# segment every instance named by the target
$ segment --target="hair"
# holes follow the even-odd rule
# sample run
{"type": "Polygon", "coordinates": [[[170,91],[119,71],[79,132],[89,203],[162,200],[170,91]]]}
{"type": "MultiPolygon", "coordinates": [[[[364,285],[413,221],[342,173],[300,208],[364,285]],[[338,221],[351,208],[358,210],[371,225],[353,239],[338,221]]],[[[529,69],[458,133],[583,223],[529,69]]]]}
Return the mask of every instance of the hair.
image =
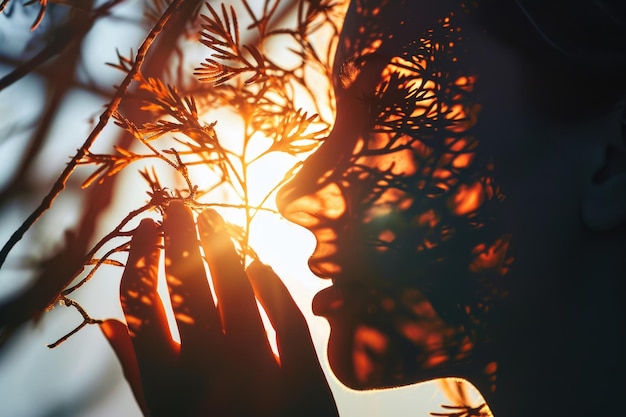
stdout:
{"type": "Polygon", "coordinates": [[[471,2],[478,11],[477,15],[485,27],[504,39],[516,45],[520,50],[556,63],[560,61],[578,61],[582,64],[602,64],[622,67],[626,65],[626,3],[620,0],[499,0],[478,0],[471,2]]]}
{"type": "Polygon", "coordinates": [[[527,63],[528,84],[534,87],[529,89],[529,99],[544,113],[556,118],[565,118],[575,115],[581,117],[578,107],[582,98],[581,89],[584,89],[585,115],[592,116],[603,113],[616,104],[626,93],[626,2],[619,0],[476,0],[467,2],[472,14],[487,33],[507,43],[522,55],[527,63]]]}

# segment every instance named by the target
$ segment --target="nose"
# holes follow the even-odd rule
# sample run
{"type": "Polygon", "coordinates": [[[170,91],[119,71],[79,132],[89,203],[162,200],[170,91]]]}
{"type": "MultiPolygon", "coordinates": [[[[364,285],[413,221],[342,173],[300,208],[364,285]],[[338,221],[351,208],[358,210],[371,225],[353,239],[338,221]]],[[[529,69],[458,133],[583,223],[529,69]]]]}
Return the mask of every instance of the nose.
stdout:
{"type": "Polygon", "coordinates": [[[338,220],[345,214],[347,205],[344,195],[339,185],[333,181],[333,173],[337,167],[339,158],[337,153],[329,152],[329,147],[323,148],[326,143],[305,162],[300,172],[290,181],[279,190],[276,200],[279,212],[290,221],[311,230],[319,227],[326,222],[338,220]]]}
{"type": "Polygon", "coordinates": [[[327,140],[322,147],[305,162],[300,172],[277,193],[277,206],[282,215],[288,220],[307,229],[314,235],[316,242],[315,250],[309,259],[309,267],[314,274],[322,278],[327,278],[338,275],[342,270],[336,262],[342,247],[340,243],[342,239],[340,231],[345,229],[345,225],[348,205],[344,193],[337,180],[341,178],[341,157],[331,142],[327,140]]]}
{"type": "Polygon", "coordinates": [[[339,91],[337,95],[337,114],[335,120],[335,125],[318,150],[305,161],[302,168],[294,178],[282,187],[277,194],[276,202],[280,213],[290,221],[310,229],[320,225],[323,220],[330,221],[337,220],[344,215],[349,208],[349,203],[346,199],[340,183],[343,175],[349,166],[351,156],[367,126],[368,120],[365,116],[369,111],[366,104],[339,91]]]}
{"type": "Polygon", "coordinates": [[[330,183],[321,188],[309,193],[301,194],[297,188],[297,182],[293,181],[289,184],[294,188],[285,189],[284,193],[279,193],[278,199],[279,210],[283,216],[292,222],[311,230],[318,228],[323,225],[341,218],[346,212],[346,203],[342,192],[338,185],[334,183],[330,183]]]}

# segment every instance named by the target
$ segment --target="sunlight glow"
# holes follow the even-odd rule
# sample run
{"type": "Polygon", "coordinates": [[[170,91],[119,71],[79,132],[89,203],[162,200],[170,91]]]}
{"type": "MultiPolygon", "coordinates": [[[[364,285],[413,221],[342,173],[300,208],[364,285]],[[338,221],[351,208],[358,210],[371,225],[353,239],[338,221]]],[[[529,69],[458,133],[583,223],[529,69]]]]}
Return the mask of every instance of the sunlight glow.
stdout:
{"type": "MultiPolygon", "coordinates": [[[[238,76],[227,82],[232,88],[233,99],[220,102],[200,93],[192,95],[198,107],[199,118],[205,127],[212,126],[218,144],[207,143],[207,138],[188,137],[194,143],[205,143],[202,153],[184,156],[190,183],[199,190],[192,200],[199,205],[193,208],[196,215],[206,207],[214,209],[231,225],[229,231],[246,267],[255,257],[279,271],[298,271],[280,275],[303,312],[310,310],[311,296],[328,284],[314,277],[308,269],[307,260],[314,246],[312,235],[304,229],[288,222],[278,213],[274,196],[280,186],[320,144],[320,131],[327,129],[335,114],[329,76],[312,67],[302,70],[301,77],[307,80],[307,89],[292,79],[283,86],[286,92],[273,95],[274,83],[268,83],[269,95],[257,94],[260,83],[244,84],[247,75],[238,76]]],[[[301,56],[291,52],[300,48],[289,35],[278,39],[271,38],[259,47],[262,54],[269,56],[283,67],[297,67],[302,60],[301,56]]],[[[161,270],[158,291],[166,307],[172,338],[180,340],[174,317],[169,306],[180,301],[174,298],[170,300],[166,283],[174,277],[165,277],[161,270]]],[[[328,24],[324,23],[317,28],[311,38],[319,39],[319,57],[331,57],[334,44],[331,40],[336,34],[328,24]]],[[[164,166],[164,171],[158,170],[159,177],[174,179],[177,190],[188,188],[183,178],[172,173],[171,167],[164,166]]],[[[276,354],[275,335],[264,310],[258,305],[271,343],[276,354]]],[[[252,23],[247,12],[235,3],[240,29],[252,23]]],[[[189,53],[190,59],[200,62],[206,57],[206,48],[202,47],[195,58],[189,53]]],[[[208,266],[204,265],[215,304],[215,293],[208,266]]],[[[326,323],[321,321],[322,332],[327,331],[326,323]]],[[[183,136],[175,140],[188,141],[183,136]]],[[[161,263],[168,262],[161,256],[161,263]]]]}

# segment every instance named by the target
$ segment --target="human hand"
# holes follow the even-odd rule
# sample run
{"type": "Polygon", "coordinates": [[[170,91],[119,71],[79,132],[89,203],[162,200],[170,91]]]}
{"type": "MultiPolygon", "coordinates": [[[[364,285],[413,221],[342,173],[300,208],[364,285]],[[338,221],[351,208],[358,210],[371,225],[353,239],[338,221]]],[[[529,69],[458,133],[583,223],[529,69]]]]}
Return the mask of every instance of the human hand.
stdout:
{"type": "Polygon", "coordinates": [[[166,209],[163,224],[165,259],[165,270],[170,298],[181,340],[180,346],[172,340],[162,303],[157,293],[160,246],[160,235],[157,225],[150,219],[143,220],[134,234],[127,263],[121,280],[120,297],[128,328],[116,320],[107,320],[100,326],[121,361],[124,373],[144,414],[152,416],[338,416],[332,395],[318,362],[305,319],[279,278],[270,268],[256,261],[245,271],[217,212],[206,210],[199,215],[197,227],[218,302],[216,307],[211,294],[198,244],[196,229],[191,211],[179,201],[172,201],[166,209]],[[271,349],[257,307],[255,295],[263,306],[276,332],[280,358],[276,358],[271,349]]]}

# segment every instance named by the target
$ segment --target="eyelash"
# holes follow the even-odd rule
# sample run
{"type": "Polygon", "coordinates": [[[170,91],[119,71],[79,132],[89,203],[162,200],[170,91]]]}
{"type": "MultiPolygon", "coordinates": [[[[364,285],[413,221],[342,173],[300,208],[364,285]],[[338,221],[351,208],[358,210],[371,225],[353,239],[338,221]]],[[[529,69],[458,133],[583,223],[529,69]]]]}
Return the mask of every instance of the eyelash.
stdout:
{"type": "Polygon", "coordinates": [[[380,90],[375,91],[370,93],[361,93],[357,98],[358,101],[367,105],[368,111],[368,117],[374,124],[379,116],[380,112],[378,108],[380,101],[380,90]]]}

